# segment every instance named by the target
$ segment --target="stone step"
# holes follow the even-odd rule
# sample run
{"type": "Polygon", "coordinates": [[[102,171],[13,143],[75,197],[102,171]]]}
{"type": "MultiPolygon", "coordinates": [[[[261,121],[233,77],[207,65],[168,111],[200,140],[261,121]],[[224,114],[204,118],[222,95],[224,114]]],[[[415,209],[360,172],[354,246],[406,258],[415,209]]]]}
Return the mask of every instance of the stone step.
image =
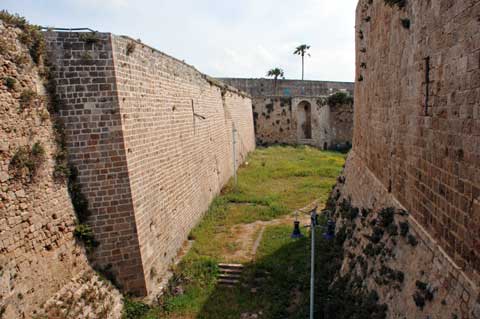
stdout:
{"type": "Polygon", "coordinates": [[[245,267],[241,264],[231,264],[223,263],[219,263],[218,265],[220,269],[242,269],[245,267]]]}
{"type": "Polygon", "coordinates": [[[219,269],[219,272],[223,274],[240,274],[242,273],[242,269],[219,269]]]}
{"type": "Polygon", "coordinates": [[[241,274],[221,274],[217,276],[219,277],[217,278],[224,279],[239,279],[241,278],[241,274]]]}
{"type": "Polygon", "coordinates": [[[216,282],[218,282],[218,284],[223,285],[235,285],[239,283],[240,281],[236,279],[220,279],[216,282]]]}

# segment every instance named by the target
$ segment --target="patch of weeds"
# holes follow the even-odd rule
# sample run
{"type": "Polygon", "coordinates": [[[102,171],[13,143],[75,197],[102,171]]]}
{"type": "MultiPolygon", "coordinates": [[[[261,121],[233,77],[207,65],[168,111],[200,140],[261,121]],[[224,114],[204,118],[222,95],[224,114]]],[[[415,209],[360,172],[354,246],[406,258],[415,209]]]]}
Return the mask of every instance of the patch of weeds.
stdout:
{"type": "Polygon", "coordinates": [[[413,299],[415,303],[418,308],[423,309],[425,305],[425,299],[421,293],[422,292],[416,291],[413,296],[413,299]]]}
{"type": "Polygon", "coordinates": [[[379,283],[385,285],[387,285],[392,282],[395,281],[401,284],[402,283],[404,282],[404,274],[402,271],[398,271],[384,265],[382,265],[379,272],[380,278],[379,283]]]}
{"type": "Polygon", "coordinates": [[[267,105],[266,103],[266,108],[268,113],[269,113],[273,112],[274,108],[274,104],[272,103],[268,103],[267,105]]]}
{"type": "Polygon", "coordinates": [[[42,158],[43,158],[45,154],[45,150],[41,143],[40,142],[36,142],[32,147],[31,152],[33,157],[37,159],[42,158]]]}
{"type": "Polygon", "coordinates": [[[404,28],[406,29],[410,29],[411,23],[410,19],[406,18],[402,19],[401,18],[401,23],[404,28]]]}
{"type": "Polygon", "coordinates": [[[15,176],[19,177],[25,175],[29,176],[31,178],[35,176],[38,170],[44,161],[45,153],[43,146],[37,141],[32,147],[26,146],[20,147],[16,152],[12,158],[9,165],[9,169],[13,172],[15,176]]]}
{"type": "Polygon", "coordinates": [[[398,226],[394,223],[392,223],[388,226],[387,226],[386,230],[389,235],[393,237],[393,236],[397,236],[398,234],[398,226]]]}
{"type": "Polygon", "coordinates": [[[361,216],[362,218],[366,218],[371,212],[371,210],[369,209],[362,208],[361,212],[361,216]]]}
{"type": "Polygon", "coordinates": [[[384,231],[382,228],[378,227],[374,227],[373,230],[372,234],[369,239],[370,239],[371,242],[375,244],[379,243],[383,237],[384,233],[384,231]]]}
{"type": "Polygon", "coordinates": [[[85,42],[87,44],[96,44],[100,42],[100,38],[97,33],[98,32],[87,32],[79,34],[79,38],[80,40],[85,42]]]}
{"type": "Polygon", "coordinates": [[[27,55],[22,53],[19,53],[12,58],[12,62],[18,67],[22,68],[26,66],[30,61],[27,55]]]}
{"type": "Polygon", "coordinates": [[[38,97],[37,93],[30,89],[27,89],[21,92],[19,103],[20,101],[20,109],[22,110],[33,107],[35,103],[35,102],[38,98],[38,97]]]}
{"type": "Polygon", "coordinates": [[[14,90],[16,85],[16,80],[13,78],[9,77],[5,77],[3,80],[4,85],[10,90],[14,90]]]}
{"type": "Polygon", "coordinates": [[[378,248],[378,246],[371,244],[373,243],[368,243],[364,249],[363,251],[366,256],[373,257],[377,256],[380,252],[380,251],[378,248]]]}
{"type": "Polygon", "coordinates": [[[380,221],[380,226],[381,226],[386,228],[387,227],[394,222],[394,218],[395,210],[393,207],[383,208],[379,213],[380,221]]]}
{"type": "Polygon", "coordinates": [[[392,7],[396,5],[397,6],[400,8],[402,8],[406,6],[406,0],[384,0],[385,4],[386,4],[392,7]]]}
{"type": "Polygon", "coordinates": [[[93,58],[91,54],[87,51],[84,51],[81,56],[81,59],[82,63],[87,64],[93,60],[93,58]]]}
{"type": "Polygon", "coordinates": [[[428,285],[427,283],[417,280],[415,284],[418,289],[423,291],[427,289],[428,285]]]}
{"type": "Polygon", "coordinates": [[[5,23],[21,29],[23,31],[19,35],[19,40],[28,47],[31,56],[35,63],[39,63],[41,58],[44,54],[46,48],[44,39],[41,30],[39,26],[29,24],[27,20],[17,14],[10,14],[7,10],[2,10],[0,13],[0,19],[4,21],[5,23]]]}
{"type": "Polygon", "coordinates": [[[124,306],[122,314],[122,319],[136,319],[141,317],[149,312],[151,308],[146,304],[139,301],[135,301],[129,298],[126,298],[122,301],[124,302],[124,306]]]}
{"type": "Polygon", "coordinates": [[[86,197],[82,192],[81,186],[78,180],[78,170],[74,167],[70,165],[69,170],[68,191],[76,214],[81,224],[86,222],[91,213],[88,208],[88,201],[86,197]]]}
{"type": "Polygon", "coordinates": [[[409,232],[409,225],[408,221],[404,221],[406,222],[401,222],[399,223],[400,229],[400,234],[402,237],[406,237],[409,232]]]}
{"type": "Polygon", "coordinates": [[[332,106],[343,105],[349,104],[349,105],[353,104],[353,98],[351,95],[344,92],[336,92],[328,97],[327,101],[328,105],[332,106]]]}
{"type": "Polygon", "coordinates": [[[418,241],[414,235],[410,234],[407,236],[407,240],[408,244],[409,244],[413,247],[417,246],[418,242],[418,241]]]}
{"type": "Polygon", "coordinates": [[[128,44],[127,42],[126,51],[126,55],[128,56],[134,53],[134,52],[136,48],[136,46],[134,42],[129,42],[128,44]]]}
{"type": "Polygon", "coordinates": [[[427,283],[417,280],[416,283],[417,291],[414,293],[413,298],[414,300],[416,305],[422,310],[425,305],[427,300],[428,301],[432,301],[434,297],[433,291],[432,291],[427,283]]]}
{"type": "Polygon", "coordinates": [[[95,240],[93,231],[91,227],[85,224],[78,224],[75,228],[74,232],[74,236],[80,241],[83,243],[87,251],[87,252],[91,252],[95,247],[98,247],[99,243],[99,242],[95,240]]]}
{"type": "Polygon", "coordinates": [[[50,117],[50,115],[48,111],[44,109],[41,109],[39,113],[40,118],[42,121],[43,122],[49,119],[50,117]]]}
{"type": "Polygon", "coordinates": [[[11,14],[7,11],[5,10],[1,10],[0,13],[0,20],[1,20],[5,23],[19,28],[22,29],[26,27],[28,23],[26,19],[23,17],[17,14],[11,14]]]}

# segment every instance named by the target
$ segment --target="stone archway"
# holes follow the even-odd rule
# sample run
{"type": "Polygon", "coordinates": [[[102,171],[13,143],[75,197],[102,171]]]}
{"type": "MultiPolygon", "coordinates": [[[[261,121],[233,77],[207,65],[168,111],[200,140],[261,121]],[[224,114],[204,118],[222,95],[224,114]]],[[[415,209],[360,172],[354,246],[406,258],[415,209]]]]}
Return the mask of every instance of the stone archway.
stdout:
{"type": "Polygon", "coordinates": [[[311,108],[311,104],[307,101],[303,101],[298,104],[297,110],[298,116],[298,122],[300,126],[300,139],[312,139],[312,123],[311,108]]]}

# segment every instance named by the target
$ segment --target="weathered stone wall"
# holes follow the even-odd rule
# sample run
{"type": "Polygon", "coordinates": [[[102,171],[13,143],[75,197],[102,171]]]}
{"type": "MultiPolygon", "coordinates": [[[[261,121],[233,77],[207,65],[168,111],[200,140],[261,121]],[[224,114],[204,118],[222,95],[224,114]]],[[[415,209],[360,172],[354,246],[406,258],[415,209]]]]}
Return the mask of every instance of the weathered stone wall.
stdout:
{"type": "MultiPolygon", "coordinates": [[[[76,222],[76,218],[69,196],[65,179],[54,178],[55,154],[58,148],[53,127],[53,120],[48,110],[49,100],[40,75],[40,70],[32,60],[27,47],[20,41],[23,31],[0,21],[0,274],[0,317],[6,319],[35,317],[40,314],[45,303],[66,285],[70,285],[72,278],[86,271],[90,271],[84,250],[81,245],[77,244],[73,234],[76,222]]],[[[120,313],[113,314],[110,310],[104,310],[104,318],[120,318],[120,313]]],[[[112,296],[116,293],[113,288],[109,287],[104,290],[104,295],[112,296]]],[[[98,295],[92,294],[91,312],[96,310],[95,304],[98,295]]],[[[122,301],[118,300],[110,305],[121,309],[122,301]]],[[[60,310],[56,305],[52,305],[51,310],[60,310]]],[[[75,301],[70,301],[71,306],[77,305],[75,301]]],[[[68,318],[63,315],[55,318],[68,318]]],[[[80,315],[75,318],[86,318],[80,315]]]]}
{"type": "Polygon", "coordinates": [[[88,33],[52,33],[48,35],[50,49],[55,54],[57,92],[65,105],[62,114],[67,124],[68,147],[72,154],[71,159],[79,169],[81,183],[92,213],[90,222],[100,243],[91,258],[94,262],[104,267],[109,265],[126,291],[144,295],[158,290],[161,278],[192,228],[207,209],[210,202],[233,173],[232,126],[236,127],[236,143],[237,166],[242,162],[248,152],[254,149],[253,121],[250,98],[237,90],[209,78],[182,62],[126,37],[98,33],[95,41],[87,39],[88,33]]]}
{"type": "Polygon", "coordinates": [[[112,265],[118,280],[126,290],[140,294],[145,293],[142,262],[140,253],[133,207],[121,119],[118,105],[111,39],[109,34],[97,34],[89,40],[85,37],[93,34],[46,32],[46,36],[50,51],[56,85],[56,91],[61,104],[60,115],[64,122],[70,161],[78,170],[82,192],[86,196],[91,214],[87,223],[93,228],[96,239],[101,243],[92,253],[91,260],[97,265],[104,268],[112,265]]]}
{"type": "Polygon", "coordinates": [[[137,229],[148,292],[158,289],[158,282],[193,227],[233,173],[232,124],[237,130],[237,166],[242,162],[248,152],[254,149],[253,123],[250,98],[209,82],[206,77],[190,66],[129,38],[113,36],[114,55],[123,128],[137,229]],[[128,45],[135,47],[132,53],[126,54],[128,45]]]}
{"type": "Polygon", "coordinates": [[[277,80],[276,88],[274,79],[267,79],[261,78],[257,79],[249,78],[218,78],[223,82],[250,94],[252,97],[263,96],[307,96],[314,97],[327,96],[339,91],[347,92],[353,95],[354,87],[354,83],[350,82],[342,82],[322,81],[279,79],[277,80]]]}
{"type": "MultiPolygon", "coordinates": [[[[397,199],[366,166],[355,152],[351,150],[343,174],[338,180],[346,182],[338,184],[334,194],[340,194],[339,203],[344,200],[351,201],[351,205],[362,209],[353,221],[355,225],[349,239],[345,244],[345,257],[341,272],[342,276],[348,273],[352,276],[359,276],[367,289],[378,291],[380,298],[380,302],[388,305],[388,318],[443,318],[448,319],[453,318],[476,319],[480,318],[480,293],[478,281],[468,277],[464,270],[455,263],[439,243],[397,199]],[[375,230],[381,223],[382,218],[379,213],[383,208],[393,207],[397,210],[394,216],[395,227],[386,227],[380,239],[373,240],[375,230]],[[414,298],[417,293],[424,298],[425,306],[418,306],[414,298]],[[417,282],[427,283],[427,291],[423,291],[417,287],[417,282]],[[392,276],[390,270],[402,274],[401,280],[398,276],[392,276]],[[406,225],[406,234],[402,235],[402,223],[406,225]],[[422,295],[428,291],[431,295],[431,299],[422,295]]],[[[337,220],[339,229],[346,220],[337,220]]]]}
{"type": "Polygon", "coordinates": [[[353,104],[332,105],[328,105],[326,97],[288,97],[273,96],[269,97],[253,97],[253,109],[256,139],[258,144],[264,145],[281,143],[288,144],[307,144],[326,149],[335,148],[339,145],[350,144],[351,146],[353,126],[353,104]],[[310,126],[311,133],[309,134],[310,138],[305,134],[305,121],[304,108],[306,102],[310,111],[310,126]]]}
{"type": "MultiPolygon", "coordinates": [[[[388,6],[382,1],[360,0],[357,9],[356,37],[357,47],[357,83],[355,87],[355,104],[353,149],[349,156],[345,170],[346,182],[343,193],[345,197],[351,196],[354,206],[373,208],[392,205],[403,208],[410,213],[408,219],[412,225],[418,225],[426,253],[418,255],[403,254],[397,258],[410,275],[416,270],[406,265],[429,260],[434,263],[426,270],[439,277],[439,282],[454,290],[452,302],[462,308],[462,318],[478,318],[480,314],[479,304],[480,262],[480,111],[480,27],[478,20],[480,9],[480,1],[407,1],[406,7],[388,6]]],[[[439,318],[449,318],[447,311],[439,313],[439,318]]],[[[382,298],[387,298],[390,292],[386,291],[382,298]]]]}

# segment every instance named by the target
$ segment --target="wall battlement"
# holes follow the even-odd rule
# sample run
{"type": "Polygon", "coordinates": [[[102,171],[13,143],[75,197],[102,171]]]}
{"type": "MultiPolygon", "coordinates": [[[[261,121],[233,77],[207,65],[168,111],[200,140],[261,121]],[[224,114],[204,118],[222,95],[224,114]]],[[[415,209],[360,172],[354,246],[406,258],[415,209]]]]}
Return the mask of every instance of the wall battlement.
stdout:
{"type": "Polygon", "coordinates": [[[255,149],[251,100],[247,95],[206,76],[184,63],[127,37],[104,33],[45,32],[46,38],[55,69],[56,94],[63,105],[60,114],[65,123],[70,162],[78,168],[82,191],[89,200],[89,208],[92,214],[88,221],[100,243],[91,256],[91,260],[100,267],[111,269],[125,291],[144,296],[156,291],[162,276],[191,230],[208,208],[211,201],[232,176],[232,125],[237,129],[236,165],[240,165],[249,151],[255,149]]]}

